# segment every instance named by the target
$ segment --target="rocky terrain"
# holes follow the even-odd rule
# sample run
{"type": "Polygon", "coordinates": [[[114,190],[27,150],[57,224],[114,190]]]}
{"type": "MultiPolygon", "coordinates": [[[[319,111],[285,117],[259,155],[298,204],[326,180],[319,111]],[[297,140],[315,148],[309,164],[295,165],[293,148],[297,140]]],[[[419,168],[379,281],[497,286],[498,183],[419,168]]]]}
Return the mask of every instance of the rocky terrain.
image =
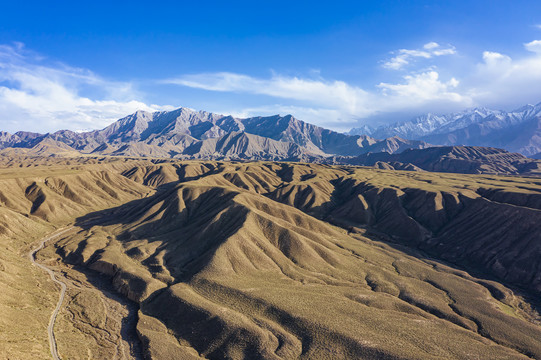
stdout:
{"type": "Polygon", "coordinates": [[[56,228],[68,229],[38,252],[36,259],[54,269],[68,284],[66,299],[54,329],[60,357],[73,359],[111,357],[134,358],[141,356],[158,359],[178,358],[289,359],[293,358],[468,359],[475,358],[514,359],[541,358],[541,332],[538,297],[541,292],[541,181],[535,178],[383,170],[371,168],[276,162],[252,162],[149,160],[110,157],[60,158],[21,158],[4,162],[0,171],[0,241],[4,249],[0,254],[2,294],[0,304],[0,356],[8,358],[47,358],[47,322],[59,294],[46,274],[30,266],[26,254],[38,241],[56,228]],[[131,346],[122,346],[122,339],[129,339],[131,346]]]}

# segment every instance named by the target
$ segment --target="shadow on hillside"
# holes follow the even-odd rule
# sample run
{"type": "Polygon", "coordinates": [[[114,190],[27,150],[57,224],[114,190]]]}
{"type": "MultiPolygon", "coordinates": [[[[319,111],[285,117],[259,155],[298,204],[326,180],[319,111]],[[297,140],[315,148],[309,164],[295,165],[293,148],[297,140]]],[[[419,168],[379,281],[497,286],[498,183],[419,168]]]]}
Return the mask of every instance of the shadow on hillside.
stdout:
{"type": "MultiPolygon", "coordinates": [[[[466,272],[479,280],[479,284],[485,287],[496,299],[501,300],[503,296],[501,292],[485,281],[493,281],[504,285],[529,303],[538,315],[533,314],[541,324],[541,302],[538,295],[527,285],[523,285],[500,277],[489,269],[480,261],[475,261],[474,256],[456,256],[456,254],[438,251],[437,247],[432,246],[434,242],[425,243],[426,237],[432,240],[441,240],[442,232],[453,232],[446,226],[453,220],[467,207],[476,207],[475,201],[460,195],[459,201],[455,204],[448,198],[448,194],[443,193],[443,208],[432,208],[430,217],[423,217],[423,211],[433,206],[434,198],[429,198],[421,190],[405,188],[402,196],[393,195],[391,187],[379,192],[377,188],[367,189],[366,185],[350,186],[342,177],[330,181],[334,188],[328,201],[318,206],[303,202],[306,191],[296,192],[293,202],[295,207],[309,215],[352,233],[360,231],[371,240],[383,243],[412,257],[466,272]],[[368,216],[362,224],[356,219],[349,218],[347,213],[349,202],[360,193],[368,202],[368,216]],[[368,194],[374,191],[378,194],[368,194]]],[[[466,241],[453,246],[473,246],[466,241]]],[[[276,201],[281,200],[272,195],[268,197],[276,201]]],[[[479,211],[473,211],[476,215],[483,216],[479,211]]],[[[315,177],[307,176],[305,181],[315,177]]],[[[473,212],[468,208],[468,214],[473,212]]]]}
{"type": "Polygon", "coordinates": [[[139,199],[133,200],[118,206],[89,213],[76,219],[74,225],[86,230],[90,229],[94,226],[99,226],[122,225],[128,224],[130,220],[136,212],[137,209],[144,208],[144,205],[152,202],[162,197],[173,190],[178,184],[176,182],[162,185],[158,187],[153,195],[139,199]]]}
{"type": "MultiPolygon", "coordinates": [[[[157,249],[142,262],[152,273],[154,265],[160,263],[158,259],[161,250],[166,250],[164,266],[176,281],[187,282],[209,263],[217,249],[242,226],[249,210],[232,201],[238,193],[216,187],[201,193],[193,192],[191,187],[184,187],[176,182],[160,186],[152,196],[132,201],[117,207],[91,213],[77,219],[75,225],[89,231],[94,226],[115,226],[116,240],[127,243],[133,240],[144,239],[149,243],[158,242],[157,249]]],[[[86,245],[81,243],[80,247],[66,258],[68,262],[81,263],[82,259],[81,253],[86,245]]],[[[134,247],[127,251],[127,255],[137,258],[140,254],[138,248],[134,247]]]]}

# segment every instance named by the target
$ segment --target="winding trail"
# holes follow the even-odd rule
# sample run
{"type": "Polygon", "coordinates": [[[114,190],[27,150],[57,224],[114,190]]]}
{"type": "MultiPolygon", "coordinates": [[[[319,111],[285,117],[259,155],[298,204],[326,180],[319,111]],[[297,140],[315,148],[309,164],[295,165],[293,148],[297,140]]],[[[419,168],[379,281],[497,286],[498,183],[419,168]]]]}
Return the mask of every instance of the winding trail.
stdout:
{"type": "Polygon", "coordinates": [[[67,287],[65,283],[57,279],[53,271],[47,267],[37,262],[35,257],[36,253],[44,247],[45,242],[53,239],[72,229],[72,227],[64,229],[60,229],[46,237],[42,239],[40,243],[37,247],[30,251],[29,256],[32,263],[47,272],[50,276],[53,281],[61,286],[61,290],[59,298],[57,305],[50,318],[49,324],[47,329],[50,347],[51,354],[54,360],[60,360],[57,349],[54,333],[54,325],[58,314],[62,305],[67,287]]]}

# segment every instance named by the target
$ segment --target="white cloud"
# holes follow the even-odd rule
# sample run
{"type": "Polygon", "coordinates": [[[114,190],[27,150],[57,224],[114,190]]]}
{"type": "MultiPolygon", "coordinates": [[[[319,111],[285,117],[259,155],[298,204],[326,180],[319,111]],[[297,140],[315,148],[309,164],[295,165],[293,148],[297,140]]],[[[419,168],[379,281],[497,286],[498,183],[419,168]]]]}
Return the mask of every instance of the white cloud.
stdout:
{"type": "Polygon", "coordinates": [[[404,77],[406,83],[396,84],[381,83],[377,86],[382,89],[385,96],[393,96],[393,105],[402,108],[409,104],[409,106],[416,106],[431,101],[447,101],[467,104],[472,100],[453,91],[459,84],[458,80],[452,78],[446,82],[439,81],[439,74],[435,71],[429,71],[415,75],[408,75],[404,77]]]}
{"type": "Polygon", "coordinates": [[[488,51],[484,51],[482,57],[486,65],[491,66],[498,66],[498,64],[506,63],[510,63],[511,62],[511,58],[509,56],[501,54],[502,53],[488,51]]]}
{"type": "Polygon", "coordinates": [[[514,59],[507,55],[495,52],[485,51],[482,56],[483,61],[477,65],[473,72],[473,75],[465,79],[465,92],[474,99],[476,103],[488,106],[498,106],[498,108],[506,106],[515,106],[528,103],[538,103],[541,99],[541,52],[539,48],[541,41],[535,40],[524,45],[527,51],[531,51],[527,55],[514,59]]]}
{"type": "Polygon", "coordinates": [[[307,79],[303,79],[296,77],[287,77],[276,74],[269,79],[261,79],[242,74],[221,72],[219,73],[193,74],[163,81],[165,83],[174,84],[213,91],[232,92],[239,92],[266,95],[279,98],[290,99],[312,103],[323,103],[329,106],[344,108],[351,112],[361,112],[369,111],[370,106],[371,94],[358,87],[351,86],[342,81],[330,81],[307,79]]]}
{"type": "MultiPolygon", "coordinates": [[[[283,99],[288,102],[295,101],[295,105],[273,105],[274,111],[267,111],[268,107],[256,107],[255,109],[264,113],[273,113],[289,109],[294,115],[317,124],[337,128],[342,124],[355,122],[360,118],[404,110],[409,110],[432,103],[442,104],[447,103],[459,107],[471,105],[471,99],[454,91],[459,82],[453,78],[447,81],[440,81],[438,72],[434,70],[405,76],[402,82],[397,84],[381,83],[370,90],[350,85],[342,81],[327,81],[323,79],[316,80],[274,75],[267,79],[252,77],[248,75],[222,72],[218,73],[194,74],[164,81],[164,82],[213,91],[255,94],[265,95],[283,99]]],[[[257,115],[253,108],[236,114],[257,115]]]]}
{"type": "Polygon", "coordinates": [[[450,45],[446,47],[443,47],[439,44],[435,42],[429,42],[424,45],[422,49],[413,50],[405,49],[401,49],[394,52],[395,56],[383,63],[383,67],[389,69],[394,70],[398,70],[402,69],[407,65],[411,63],[414,59],[419,58],[429,59],[434,57],[457,54],[455,47],[450,45]]]}
{"type": "MultiPolygon", "coordinates": [[[[359,86],[343,81],[325,78],[319,70],[311,70],[308,77],[287,76],[274,73],[267,77],[255,77],[240,73],[220,72],[185,75],[160,82],[217,92],[260,95],[251,97],[241,96],[243,103],[235,109],[221,112],[243,117],[248,116],[291,113],[304,120],[323,126],[339,129],[353,125],[361,119],[389,118],[395,116],[394,120],[402,119],[406,116],[432,111],[441,113],[479,105],[502,108],[541,101],[541,40],[534,40],[524,44],[524,55],[512,57],[498,52],[486,51],[479,55],[479,63],[462,64],[463,74],[457,74],[451,69],[440,70],[433,67],[428,70],[407,72],[397,81],[382,80],[371,86],[359,86]]],[[[0,130],[17,130],[50,131],[62,128],[79,129],[101,128],[115,120],[137,110],[167,110],[173,107],[149,105],[140,100],[143,96],[132,83],[107,80],[85,69],[74,68],[63,64],[53,63],[25,49],[21,43],[9,46],[0,44],[0,130]]],[[[389,68],[402,68],[416,60],[456,54],[455,47],[429,42],[419,49],[401,50],[390,62],[389,68]]]]}
{"type": "Polygon", "coordinates": [[[134,100],[139,96],[130,83],[108,81],[94,74],[89,70],[70,67],[63,64],[44,64],[42,57],[26,50],[22,44],[18,43],[13,46],[0,44],[0,129],[11,131],[21,130],[50,131],[67,128],[75,130],[101,128],[122,117],[139,110],[153,111],[162,108],[134,100]],[[97,99],[82,95],[83,90],[98,94],[97,99]]]}
{"type": "Polygon", "coordinates": [[[435,42],[430,42],[426,44],[422,47],[425,49],[429,50],[434,49],[439,47],[439,44],[435,42]]]}
{"type": "Polygon", "coordinates": [[[525,44],[524,45],[527,50],[538,54],[541,54],[541,40],[534,40],[530,42],[525,44]]]}

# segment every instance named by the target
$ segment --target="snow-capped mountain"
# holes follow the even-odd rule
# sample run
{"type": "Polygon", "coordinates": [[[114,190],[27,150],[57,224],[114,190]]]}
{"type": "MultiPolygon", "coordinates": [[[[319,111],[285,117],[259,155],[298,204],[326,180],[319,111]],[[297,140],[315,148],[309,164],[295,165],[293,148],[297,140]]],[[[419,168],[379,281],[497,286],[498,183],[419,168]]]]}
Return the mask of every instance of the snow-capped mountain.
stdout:
{"type": "Polygon", "coordinates": [[[456,113],[444,115],[426,114],[408,121],[400,122],[372,129],[367,127],[352,129],[348,134],[353,135],[365,134],[377,138],[385,138],[393,136],[398,136],[408,139],[415,139],[441,145],[470,145],[500,147],[530,156],[541,152],[541,103],[534,105],[528,105],[509,112],[479,108],[470,109],[456,113]]]}

